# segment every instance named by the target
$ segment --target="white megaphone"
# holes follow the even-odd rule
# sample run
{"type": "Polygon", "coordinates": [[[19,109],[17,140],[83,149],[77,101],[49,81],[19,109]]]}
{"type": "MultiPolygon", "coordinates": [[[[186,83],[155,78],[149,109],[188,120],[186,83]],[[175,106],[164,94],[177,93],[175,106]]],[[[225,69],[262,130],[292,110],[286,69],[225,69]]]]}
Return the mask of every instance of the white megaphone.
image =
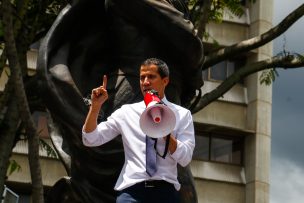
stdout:
{"type": "Polygon", "coordinates": [[[146,105],[146,109],[145,110],[142,114],[140,118],[140,126],[143,132],[148,136],[149,136],[153,138],[158,138],[163,137],[171,133],[175,126],[176,122],[176,118],[174,112],[160,100],[156,91],[152,90],[153,91],[149,91],[145,94],[144,101],[146,105]]]}

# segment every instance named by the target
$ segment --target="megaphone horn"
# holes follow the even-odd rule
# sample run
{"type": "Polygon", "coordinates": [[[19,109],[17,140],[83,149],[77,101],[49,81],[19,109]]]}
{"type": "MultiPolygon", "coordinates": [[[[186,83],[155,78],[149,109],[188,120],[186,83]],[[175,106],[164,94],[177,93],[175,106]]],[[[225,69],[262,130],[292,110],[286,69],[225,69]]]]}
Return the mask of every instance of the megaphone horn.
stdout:
{"type": "Polygon", "coordinates": [[[144,101],[146,105],[146,109],[145,110],[142,114],[140,118],[140,126],[143,132],[147,135],[153,138],[158,138],[163,137],[171,133],[175,126],[176,120],[174,112],[167,106],[164,104],[162,102],[155,92],[156,91],[150,91],[145,94],[144,101]]]}

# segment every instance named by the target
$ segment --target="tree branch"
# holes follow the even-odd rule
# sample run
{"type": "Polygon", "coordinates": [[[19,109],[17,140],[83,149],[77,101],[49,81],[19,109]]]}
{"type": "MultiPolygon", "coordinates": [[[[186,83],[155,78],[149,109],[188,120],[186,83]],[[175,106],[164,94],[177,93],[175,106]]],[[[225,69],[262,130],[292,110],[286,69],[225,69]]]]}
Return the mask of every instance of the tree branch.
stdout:
{"type": "Polygon", "coordinates": [[[1,126],[0,133],[1,133],[0,140],[0,189],[1,198],[3,193],[4,188],[5,178],[6,177],[9,160],[14,143],[16,132],[18,128],[19,122],[19,116],[17,108],[17,103],[13,98],[12,101],[8,103],[6,112],[4,118],[1,122],[1,126]]]}
{"type": "Polygon", "coordinates": [[[5,47],[4,47],[1,54],[0,59],[0,73],[2,73],[6,64],[6,59],[7,61],[6,55],[5,51],[6,53],[5,47]]]}
{"type": "Polygon", "coordinates": [[[224,81],[215,89],[210,92],[205,94],[199,101],[195,106],[191,106],[190,109],[192,113],[195,113],[207,106],[209,104],[225,94],[232,87],[243,78],[244,78],[249,75],[262,70],[278,67],[277,68],[291,69],[292,68],[299,68],[304,66],[304,61],[302,56],[296,55],[285,55],[283,56],[276,56],[269,59],[257,62],[243,67],[230,76],[224,81]]]}
{"type": "Polygon", "coordinates": [[[247,52],[251,50],[259,47],[271,41],[279,36],[283,33],[288,29],[299,19],[304,15],[304,4],[302,4],[279,23],[279,24],[268,31],[264,33],[259,36],[246,40],[243,41],[228,47],[223,48],[210,54],[210,55],[206,57],[206,61],[203,65],[203,70],[206,69],[219,62],[241,53],[247,52]]]}
{"type": "Polygon", "coordinates": [[[35,124],[31,115],[30,111],[26,97],[20,65],[16,47],[12,15],[11,14],[11,7],[10,0],[3,0],[2,8],[3,13],[2,15],[3,19],[4,31],[4,37],[7,57],[9,62],[9,66],[11,71],[11,79],[14,85],[15,95],[18,104],[20,116],[22,121],[26,124],[26,130],[28,137],[29,162],[32,181],[33,197],[33,202],[37,203],[44,202],[43,193],[42,181],[41,170],[39,159],[39,140],[38,135],[35,124]]]}
{"type": "Polygon", "coordinates": [[[200,13],[202,13],[198,21],[199,23],[198,28],[197,35],[201,40],[205,32],[207,23],[208,23],[212,2],[211,0],[204,0],[203,3],[203,4],[200,9],[200,13]]]}

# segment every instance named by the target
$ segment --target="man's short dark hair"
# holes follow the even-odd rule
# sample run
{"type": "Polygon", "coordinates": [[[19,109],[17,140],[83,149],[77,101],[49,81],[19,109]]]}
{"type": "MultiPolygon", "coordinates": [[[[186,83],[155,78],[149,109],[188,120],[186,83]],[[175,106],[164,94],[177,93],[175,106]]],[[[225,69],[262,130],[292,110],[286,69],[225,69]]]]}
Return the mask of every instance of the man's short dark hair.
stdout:
{"type": "Polygon", "coordinates": [[[147,59],[140,65],[143,66],[156,65],[158,68],[158,73],[160,74],[161,78],[168,77],[169,77],[169,68],[165,62],[160,59],[156,58],[150,58],[148,59],[147,59]]]}

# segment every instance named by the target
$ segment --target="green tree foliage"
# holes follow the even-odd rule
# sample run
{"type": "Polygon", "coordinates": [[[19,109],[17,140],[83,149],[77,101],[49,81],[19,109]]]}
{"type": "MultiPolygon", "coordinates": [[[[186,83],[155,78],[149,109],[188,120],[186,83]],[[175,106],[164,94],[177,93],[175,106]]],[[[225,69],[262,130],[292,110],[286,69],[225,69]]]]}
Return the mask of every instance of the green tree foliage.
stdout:
{"type": "Polygon", "coordinates": [[[18,172],[21,171],[21,167],[16,160],[12,159],[13,160],[9,160],[8,175],[10,175],[14,172],[18,172]]]}
{"type": "Polygon", "coordinates": [[[58,158],[58,156],[55,150],[43,139],[39,139],[41,149],[46,151],[48,157],[53,158],[58,158]]]}
{"type": "Polygon", "coordinates": [[[276,69],[272,68],[272,69],[263,70],[261,75],[260,76],[260,83],[262,84],[269,85],[273,83],[271,82],[274,82],[277,76],[278,77],[279,75],[276,69]]]}
{"type": "MultiPolygon", "coordinates": [[[[213,21],[218,23],[222,22],[225,9],[227,10],[237,17],[241,17],[244,13],[245,12],[244,7],[245,9],[244,5],[241,0],[212,0],[211,3],[210,9],[208,16],[208,21],[213,21]]],[[[190,10],[191,21],[196,25],[194,26],[199,27],[200,22],[200,18],[203,13],[207,11],[205,10],[200,10],[207,1],[205,0],[189,0],[188,5],[190,9],[190,10]]],[[[255,2],[255,0],[251,0],[248,2],[255,2]]]]}

